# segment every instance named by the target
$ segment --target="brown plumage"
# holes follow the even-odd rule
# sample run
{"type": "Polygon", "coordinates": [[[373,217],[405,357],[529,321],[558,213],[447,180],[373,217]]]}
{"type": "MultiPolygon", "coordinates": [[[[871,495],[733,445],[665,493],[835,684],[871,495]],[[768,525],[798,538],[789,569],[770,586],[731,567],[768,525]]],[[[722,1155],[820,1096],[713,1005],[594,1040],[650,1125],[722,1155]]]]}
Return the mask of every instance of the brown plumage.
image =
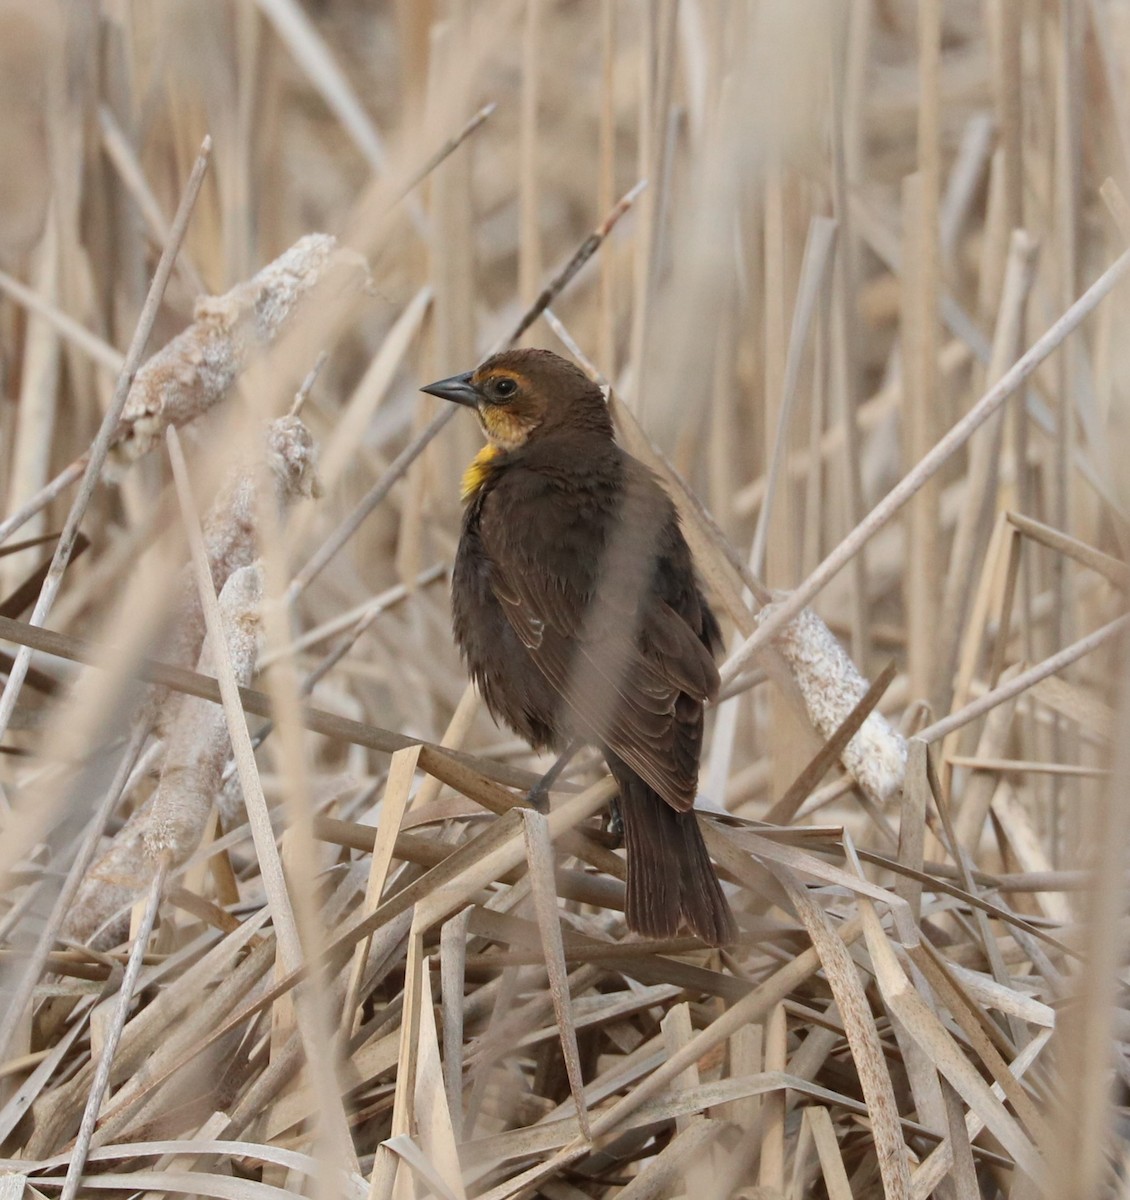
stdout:
{"type": "Polygon", "coordinates": [[[651,472],[617,445],[602,392],[570,363],[545,350],[515,350],[494,356],[474,371],[433,384],[423,390],[474,408],[489,441],[463,479],[466,508],[453,579],[454,631],[468,666],[492,714],[539,749],[562,750],[576,738],[599,745],[619,788],[627,857],[627,921],[630,928],[653,937],[672,936],[681,921],[712,945],[734,940],[735,925],[704,846],[693,808],[701,750],[704,703],[716,695],[720,679],[713,659],[720,642],[719,627],[696,583],[691,555],[669,498],[651,472]]]}

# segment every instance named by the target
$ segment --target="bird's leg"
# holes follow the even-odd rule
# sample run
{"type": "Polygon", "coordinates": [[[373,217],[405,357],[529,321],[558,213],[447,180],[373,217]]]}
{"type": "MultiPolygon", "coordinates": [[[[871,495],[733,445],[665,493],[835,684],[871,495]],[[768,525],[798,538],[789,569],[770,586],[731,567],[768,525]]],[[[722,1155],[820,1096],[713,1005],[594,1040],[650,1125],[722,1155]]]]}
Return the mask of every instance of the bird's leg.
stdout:
{"type": "Polygon", "coordinates": [[[527,794],[527,803],[540,812],[547,812],[549,805],[549,796],[551,788],[584,744],[581,739],[572,739],[553,765],[534,785],[527,794]]]}

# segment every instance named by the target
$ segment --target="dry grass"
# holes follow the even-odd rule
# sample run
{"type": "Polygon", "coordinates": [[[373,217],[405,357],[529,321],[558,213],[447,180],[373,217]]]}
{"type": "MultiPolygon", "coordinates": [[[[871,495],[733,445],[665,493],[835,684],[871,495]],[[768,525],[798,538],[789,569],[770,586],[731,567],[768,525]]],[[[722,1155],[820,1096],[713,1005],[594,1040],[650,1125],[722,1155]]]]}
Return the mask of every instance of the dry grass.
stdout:
{"type": "Polygon", "coordinates": [[[0,660],[0,1196],[634,1197],[1083,1198],[1124,1194],[1128,1050],[1125,998],[1130,711],[1125,677],[1127,289],[1130,22],[1118,3],[870,0],[411,0],[71,5],[2,0],[0,11],[0,660]],[[705,833],[737,911],[742,940],[726,950],[639,941],[624,931],[623,862],[599,824],[612,785],[583,759],[542,818],[521,803],[543,762],[492,723],[467,682],[451,642],[445,583],[459,522],[458,478],[479,434],[416,388],[515,338],[569,352],[611,385],[622,440],[666,479],[729,637],[725,697],[711,716],[701,780],[705,833]],[[188,179],[202,142],[208,159],[199,196],[188,179]]]}

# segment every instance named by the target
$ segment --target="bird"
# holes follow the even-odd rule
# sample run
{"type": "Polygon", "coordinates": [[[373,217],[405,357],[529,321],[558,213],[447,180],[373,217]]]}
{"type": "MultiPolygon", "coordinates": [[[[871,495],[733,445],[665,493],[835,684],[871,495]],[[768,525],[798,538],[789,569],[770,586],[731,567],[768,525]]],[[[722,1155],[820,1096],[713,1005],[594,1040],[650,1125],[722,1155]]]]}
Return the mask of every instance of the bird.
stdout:
{"type": "Polygon", "coordinates": [[[699,585],[674,504],[653,472],[617,444],[604,392],[573,363],[544,348],[518,348],[493,355],[475,369],[426,385],[422,391],[474,410],[487,442],[464,473],[462,529],[452,572],[452,628],[467,668],[491,714],[537,749],[561,754],[549,780],[579,746],[598,746],[618,787],[626,862],[626,922],[629,929],[650,938],[670,938],[684,925],[708,945],[723,945],[736,940],[736,927],[694,814],[706,703],[718,696],[721,629],[699,585]]]}

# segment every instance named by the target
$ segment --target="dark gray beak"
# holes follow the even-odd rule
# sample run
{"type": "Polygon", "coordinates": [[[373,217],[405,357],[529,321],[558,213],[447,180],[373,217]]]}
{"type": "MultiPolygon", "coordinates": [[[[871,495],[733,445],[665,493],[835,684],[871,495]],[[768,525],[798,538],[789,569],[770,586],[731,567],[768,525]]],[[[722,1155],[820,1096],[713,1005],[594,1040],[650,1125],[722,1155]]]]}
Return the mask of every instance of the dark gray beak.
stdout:
{"type": "Polygon", "coordinates": [[[444,399],[472,408],[477,408],[481,396],[471,383],[473,370],[423,386],[420,390],[444,399]]]}

